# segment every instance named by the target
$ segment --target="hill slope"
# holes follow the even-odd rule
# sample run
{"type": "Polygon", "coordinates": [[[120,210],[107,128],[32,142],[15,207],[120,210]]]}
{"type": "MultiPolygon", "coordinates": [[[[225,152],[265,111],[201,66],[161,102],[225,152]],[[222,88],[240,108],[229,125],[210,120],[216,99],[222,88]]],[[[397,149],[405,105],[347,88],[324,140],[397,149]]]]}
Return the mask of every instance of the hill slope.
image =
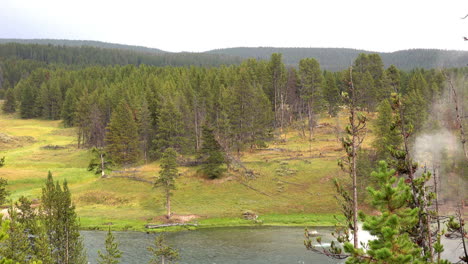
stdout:
{"type": "MultiPolygon", "coordinates": [[[[385,67],[394,65],[403,70],[410,70],[416,68],[424,68],[428,69],[446,67],[444,68],[466,67],[468,62],[468,51],[441,50],[429,49],[417,49],[405,50],[388,53],[354,49],[340,48],[286,48],[264,47],[240,47],[214,50],[198,53],[182,52],[178,53],[166,52],[159,49],[95,41],[79,40],[31,39],[0,39],[0,56],[7,57],[15,56],[15,58],[40,60],[45,56],[47,63],[54,62],[67,64],[68,60],[75,63],[73,59],[59,60],[52,56],[46,55],[60,49],[59,54],[70,54],[74,57],[82,57],[86,59],[85,64],[98,64],[102,65],[117,64],[142,64],[161,66],[169,65],[176,66],[194,65],[201,66],[214,66],[234,64],[240,63],[241,59],[252,58],[268,60],[272,53],[283,53],[284,63],[295,67],[302,58],[315,58],[320,62],[322,70],[337,71],[348,68],[360,53],[377,53],[382,57],[385,67]],[[26,46],[18,46],[15,50],[10,47],[5,48],[6,43],[18,43],[26,46]],[[29,52],[23,53],[16,51],[24,48],[29,52]],[[32,56],[35,53],[43,57],[32,56]],[[34,44],[39,46],[30,46],[34,44]]],[[[78,63],[84,63],[80,59],[78,63]]]]}
{"type": "MultiPolygon", "coordinates": [[[[248,209],[259,213],[265,224],[292,224],[333,225],[331,214],[339,211],[334,198],[335,193],[331,179],[340,173],[335,160],[342,154],[340,145],[332,132],[333,128],[326,126],[317,130],[317,136],[309,151],[307,140],[298,137],[298,131],[289,131],[286,136],[288,142],[272,141],[269,148],[243,153],[242,160],[246,166],[255,172],[255,178],[246,177],[234,172],[218,180],[207,180],[198,176],[196,167],[180,167],[181,176],[176,181],[177,188],[172,199],[172,210],[177,216],[195,216],[201,225],[216,225],[219,218],[230,218],[236,225],[253,223],[239,218],[243,212],[248,209]]],[[[101,178],[85,169],[91,157],[89,151],[76,148],[76,131],[72,128],[62,128],[59,121],[20,119],[13,115],[0,114],[0,156],[6,156],[6,165],[0,169],[0,176],[8,180],[11,197],[14,201],[23,195],[33,199],[40,198],[41,192],[48,171],[52,172],[55,180],[68,181],[83,227],[106,229],[110,222],[117,229],[142,229],[144,224],[150,222],[160,222],[165,211],[163,191],[152,188],[152,183],[159,170],[159,163],[155,162],[141,166],[132,170],[111,172],[109,178],[101,178]]],[[[320,122],[333,123],[333,121],[324,119],[320,122]]]]}
{"type": "Polygon", "coordinates": [[[285,48],[263,47],[251,48],[243,47],[237,48],[219,49],[206,52],[212,54],[222,54],[236,56],[243,58],[247,58],[268,59],[272,53],[282,53],[285,64],[297,65],[300,59],[305,58],[316,58],[319,62],[322,69],[333,71],[337,71],[345,69],[352,64],[356,57],[361,53],[377,53],[382,57],[385,67],[392,65],[404,70],[410,70],[416,68],[439,68],[444,67],[448,68],[457,67],[465,67],[468,62],[468,51],[456,51],[428,49],[419,49],[405,50],[389,53],[375,52],[363,50],[340,48],[285,48]]]}
{"type": "Polygon", "coordinates": [[[113,49],[136,51],[140,52],[157,54],[161,53],[165,53],[165,51],[159,49],[140,46],[129,45],[97,41],[85,40],[78,40],[56,39],[0,39],[0,44],[13,43],[28,44],[51,45],[60,46],[81,47],[85,46],[98,48],[113,49]]]}

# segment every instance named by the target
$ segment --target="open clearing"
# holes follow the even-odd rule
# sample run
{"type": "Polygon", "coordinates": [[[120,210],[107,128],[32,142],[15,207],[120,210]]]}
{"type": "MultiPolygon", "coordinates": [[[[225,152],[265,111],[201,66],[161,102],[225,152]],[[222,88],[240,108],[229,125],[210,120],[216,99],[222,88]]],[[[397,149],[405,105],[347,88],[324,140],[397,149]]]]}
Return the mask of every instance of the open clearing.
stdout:
{"type": "MultiPolygon", "coordinates": [[[[240,158],[248,169],[254,172],[254,177],[244,176],[241,171],[228,174],[222,179],[210,181],[202,178],[196,173],[198,167],[180,167],[181,176],[176,181],[177,189],[172,199],[172,211],[179,216],[194,215],[200,225],[236,225],[253,224],[249,221],[240,219],[242,212],[250,210],[259,214],[263,224],[302,225],[306,224],[329,225],[334,223],[332,215],[338,211],[331,179],[344,176],[336,164],[336,160],[343,154],[336,133],[336,125],[345,122],[343,116],[339,119],[321,118],[311,145],[306,137],[301,137],[298,130],[289,130],[270,143],[268,147],[244,152],[240,158]]],[[[111,173],[111,177],[103,179],[85,169],[92,155],[87,150],[77,149],[74,128],[63,128],[60,121],[52,121],[29,119],[20,119],[14,115],[0,114],[0,156],[6,156],[6,164],[0,171],[0,176],[7,179],[11,193],[10,198],[15,200],[24,195],[31,199],[38,199],[48,171],[52,172],[55,180],[68,181],[83,228],[104,228],[111,225],[116,229],[130,229],[139,230],[147,223],[158,223],[165,212],[163,195],[161,191],[153,188],[151,183],[159,170],[158,162],[143,165],[118,173],[111,173]]]]}

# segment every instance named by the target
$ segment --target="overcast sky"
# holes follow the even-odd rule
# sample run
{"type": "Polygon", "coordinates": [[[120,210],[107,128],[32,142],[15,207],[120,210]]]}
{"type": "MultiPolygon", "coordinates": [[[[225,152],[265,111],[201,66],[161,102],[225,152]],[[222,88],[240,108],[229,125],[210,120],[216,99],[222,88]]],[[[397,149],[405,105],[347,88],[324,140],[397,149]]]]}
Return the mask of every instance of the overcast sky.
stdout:
{"type": "Polygon", "coordinates": [[[94,40],[151,47],[171,51],[192,51],[197,52],[220,48],[245,46],[250,47],[266,46],[275,47],[343,47],[388,52],[404,49],[417,48],[427,48],[468,50],[468,41],[463,41],[463,36],[468,36],[468,19],[460,19],[468,14],[468,0],[447,0],[441,1],[425,0],[303,0],[264,1],[246,0],[163,0],[144,1],[142,0],[114,1],[100,0],[0,0],[0,38],[44,38],[94,40]]]}

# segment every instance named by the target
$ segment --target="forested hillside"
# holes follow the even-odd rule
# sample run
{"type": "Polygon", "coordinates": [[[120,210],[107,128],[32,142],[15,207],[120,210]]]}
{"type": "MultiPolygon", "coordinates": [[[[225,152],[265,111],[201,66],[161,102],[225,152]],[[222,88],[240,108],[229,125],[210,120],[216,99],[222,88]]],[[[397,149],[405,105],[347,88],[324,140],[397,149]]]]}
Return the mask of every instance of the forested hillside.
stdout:
{"type": "Polygon", "coordinates": [[[245,58],[268,59],[274,53],[279,53],[283,54],[285,63],[289,65],[297,65],[302,58],[314,58],[319,61],[323,69],[331,71],[336,71],[343,70],[354,61],[355,58],[361,53],[371,54],[375,53],[380,55],[385,67],[393,65],[403,70],[411,70],[415,68],[423,68],[427,69],[438,68],[466,67],[468,59],[468,52],[464,51],[435,50],[433,49],[419,49],[405,50],[388,53],[342,48],[284,48],[264,47],[252,48],[242,47],[238,48],[221,49],[209,51],[206,53],[215,54],[222,54],[236,56],[245,58]]]}
{"type": "Polygon", "coordinates": [[[322,69],[330,71],[340,71],[346,69],[360,53],[371,54],[379,54],[386,68],[393,64],[400,69],[408,71],[417,68],[431,69],[465,67],[468,60],[468,52],[464,51],[425,49],[402,50],[389,53],[343,48],[285,48],[263,47],[244,47],[220,49],[197,53],[184,52],[178,53],[166,52],[159,49],[94,41],[74,40],[30,39],[0,39],[0,58],[31,59],[42,61],[46,63],[55,63],[73,65],[110,65],[117,64],[122,65],[131,64],[138,65],[142,64],[158,66],[214,66],[239,64],[241,59],[252,58],[260,60],[268,60],[273,53],[281,53],[285,64],[289,66],[297,66],[302,58],[315,58],[320,64],[322,69]]]}
{"type": "Polygon", "coordinates": [[[165,51],[159,49],[140,46],[128,45],[113,43],[103,42],[99,41],[81,40],[54,39],[4,39],[0,38],[0,44],[12,43],[27,44],[51,45],[60,46],[80,47],[85,46],[107,49],[117,49],[135,51],[146,53],[164,53],[165,51]]]}

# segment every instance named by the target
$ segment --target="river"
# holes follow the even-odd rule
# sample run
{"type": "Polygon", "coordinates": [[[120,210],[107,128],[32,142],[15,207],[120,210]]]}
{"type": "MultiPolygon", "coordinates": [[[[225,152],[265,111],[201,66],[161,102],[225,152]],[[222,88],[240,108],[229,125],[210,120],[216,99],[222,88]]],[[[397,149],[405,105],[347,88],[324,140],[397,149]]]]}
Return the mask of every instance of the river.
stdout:
{"type": "MultiPolygon", "coordinates": [[[[304,227],[232,227],[230,228],[218,228],[200,229],[192,231],[186,231],[165,233],[167,242],[179,250],[181,257],[180,264],[236,264],[240,263],[251,264],[277,264],[328,263],[340,263],[336,260],[333,260],[321,255],[306,250],[303,244],[304,238],[304,227]]],[[[112,232],[120,244],[119,248],[123,253],[120,263],[131,264],[143,264],[148,262],[150,257],[146,248],[152,244],[156,235],[139,232],[112,232]]],[[[97,250],[104,250],[104,244],[106,232],[102,231],[82,231],[89,262],[93,264],[97,263],[97,250]]],[[[330,228],[316,228],[317,232],[326,234],[330,233],[330,228]]]]}
{"type": "MultiPolygon", "coordinates": [[[[304,228],[300,227],[231,227],[227,228],[211,228],[188,231],[173,232],[165,233],[167,242],[179,250],[181,257],[180,264],[305,264],[314,264],[343,263],[344,261],[334,260],[322,255],[306,250],[303,244],[304,238],[304,228]]],[[[150,256],[146,248],[154,242],[155,234],[148,234],[141,232],[112,232],[120,244],[119,248],[123,253],[120,264],[143,264],[148,263],[150,256]]],[[[88,263],[97,264],[98,250],[104,251],[104,240],[107,232],[101,231],[81,231],[88,255],[88,263]]],[[[462,252],[458,240],[447,240],[443,239],[445,250],[443,257],[453,262],[457,261],[462,252]]],[[[324,242],[331,241],[331,228],[319,227],[312,229],[318,231],[324,242]]],[[[363,239],[366,234],[362,234],[363,239]]]]}

